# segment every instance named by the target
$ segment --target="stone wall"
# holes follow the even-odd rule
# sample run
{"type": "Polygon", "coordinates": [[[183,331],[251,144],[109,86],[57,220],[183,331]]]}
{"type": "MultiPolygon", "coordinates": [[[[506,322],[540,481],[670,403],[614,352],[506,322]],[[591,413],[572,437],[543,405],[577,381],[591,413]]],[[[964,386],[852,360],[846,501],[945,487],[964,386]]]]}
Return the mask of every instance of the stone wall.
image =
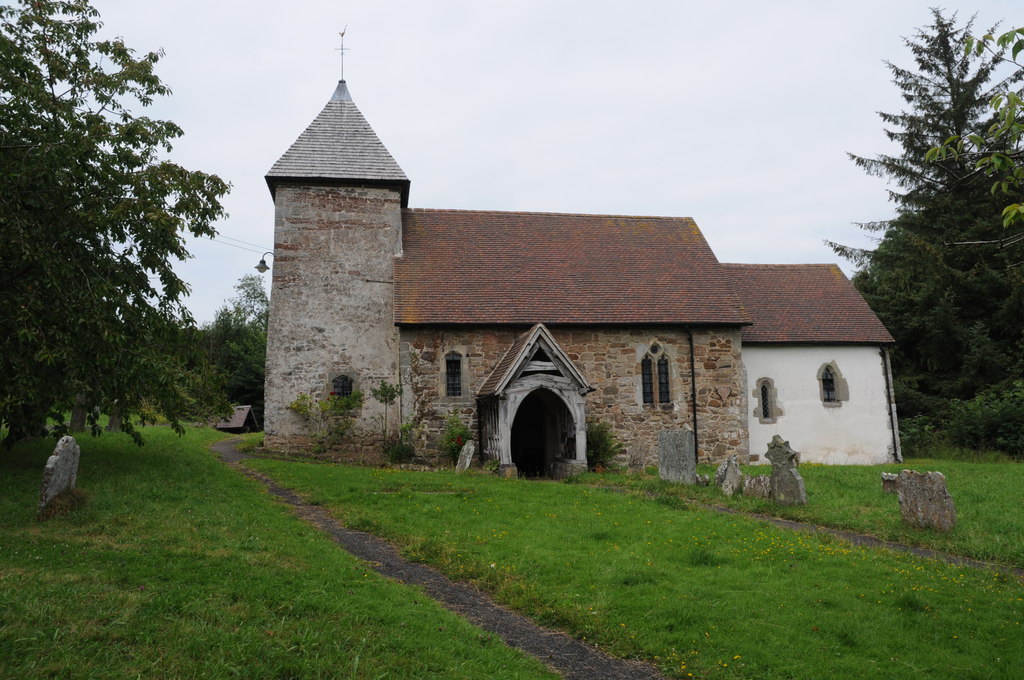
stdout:
{"type": "MultiPolygon", "coordinates": [[[[267,358],[265,431],[267,446],[278,448],[301,446],[307,442],[305,421],[286,407],[303,391],[319,399],[329,394],[333,377],[347,375],[367,398],[356,419],[359,430],[367,434],[354,448],[353,456],[371,455],[375,444],[368,437],[379,430],[376,420],[384,408],[369,396],[369,390],[383,380],[395,383],[398,378],[397,345],[398,333],[393,323],[393,262],[401,247],[400,192],[382,188],[338,187],[279,184],[275,196],[275,242],[267,358]]],[[[397,415],[393,415],[392,428],[397,428],[397,415]]]]}
{"type": "MultiPolygon", "coordinates": [[[[558,343],[596,389],[586,399],[588,419],[611,422],[627,453],[636,451],[651,463],[656,462],[658,434],[662,429],[692,428],[690,344],[686,330],[675,328],[616,328],[554,327],[549,329],[558,343]],[[642,404],[641,362],[654,345],[668,361],[671,399],[666,403],[642,404]]],[[[431,446],[442,430],[447,412],[456,410],[476,433],[475,395],[516,337],[528,328],[409,328],[401,330],[400,358],[403,387],[403,419],[423,423],[421,445],[431,446]],[[444,397],[444,356],[453,350],[463,356],[463,397],[444,397]]],[[[723,329],[693,330],[696,385],[698,455],[704,460],[721,461],[735,453],[742,463],[747,459],[746,409],[738,330],[723,329]]]]}

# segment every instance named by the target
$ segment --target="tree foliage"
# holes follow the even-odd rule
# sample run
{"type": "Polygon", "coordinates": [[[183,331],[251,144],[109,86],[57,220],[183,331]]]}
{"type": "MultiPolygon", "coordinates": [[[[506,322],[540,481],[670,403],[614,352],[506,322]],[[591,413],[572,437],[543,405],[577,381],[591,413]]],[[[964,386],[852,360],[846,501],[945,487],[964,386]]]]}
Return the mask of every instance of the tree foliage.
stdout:
{"type": "MultiPolygon", "coordinates": [[[[48,417],[60,419],[77,398],[95,410],[135,415],[149,402],[177,425],[179,419],[216,398],[191,318],[182,301],[188,290],[171,265],[187,257],[184,235],[214,235],[213,222],[224,214],[219,201],[228,186],[216,176],[184,169],[164,158],[181,131],[175,124],[132,113],[170,92],[153,72],[160,53],[137,54],[119,39],[100,40],[98,15],[85,0],[22,0],[14,6],[0,6],[0,304],[0,418],[12,439],[39,431],[48,417]]],[[[130,418],[125,418],[125,429],[132,431],[130,418]]]]}
{"type": "Polygon", "coordinates": [[[260,277],[256,275],[244,275],[235,287],[236,295],[217,311],[213,322],[202,326],[203,346],[210,362],[223,377],[226,396],[233,404],[251,405],[257,422],[262,424],[264,411],[264,390],[267,330],[269,302],[260,277]]]}
{"type": "Polygon", "coordinates": [[[861,225],[880,236],[875,250],[859,250],[831,243],[836,251],[861,266],[853,281],[896,338],[894,357],[899,404],[906,415],[942,413],[951,398],[969,399],[986,387],[1009,385],[1024,372],[1024,280],[1019,262],[1024,259],[1024,242],[1006,242],[1000,213],[1003,196],[993,196],[990,179],[969,159],[952,153],[930,162],[925,157],[937,141],[987,128],[997,121],[988,103],[996,96],[1018,91],[1024,74],[1019,68],[1002,73],[1002,53],[965,51],[964,42],[973,25],[957,26],[955,15],[948,19],[934,9],[932,24],[905,41],[914,58],[914,69],[886,62],[908,108],[898,113],[881,113],[886,136],[898,146],[899,152],[869,157],[850,155],[862,169],[891,181],[890,196],[897,206],[894,220],[861,225]]]}

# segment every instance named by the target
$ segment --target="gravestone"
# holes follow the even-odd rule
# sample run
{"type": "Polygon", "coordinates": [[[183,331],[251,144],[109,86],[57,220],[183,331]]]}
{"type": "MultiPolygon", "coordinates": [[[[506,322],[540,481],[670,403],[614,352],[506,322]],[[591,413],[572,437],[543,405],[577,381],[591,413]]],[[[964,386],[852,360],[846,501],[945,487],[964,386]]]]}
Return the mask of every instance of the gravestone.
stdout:
{"type": "Polygon", "coordinates": [[[715,474],[715,483],[725,495],[731,496],[738,492],[742,491],[744,484],[744,479],[734,454],[729,456],[726,462],[718,467],[715,474]]]}
{"type": "Polygon", "coordinates": [[[947,489],[944,475],[939,472],[920,473],[912,470],[904,470],[899,473],[897,480],[897,491],[903,523],[920,528],[930,528],[945,532],[952,530],[956,523],[956,514],[953,500],[947,489]]]}
{"type": "Polygon", "coordinates": [[[71,489],[75,488],[80,457],[80,447],[72,436],[64,436],[58,442],[53,453],[48,459],[44,467],[38,512],[42,513],[50,502],[59,495],[71,489]]]}
{"type": "Polygon", "coordinates": [[[881,475],[881,484],[883,492],[890,493],[897,493],[897,485],[898,475],[895,473],[885,473],[884,471],[881,475]]]}
{"type": "Polygon", "coordinates": [[[664,430],[659,433],[659,477],[664,480],[692,485],[696,483],[696,463],[694,437],[692,432],[687,430],[664,430]]]}
{"type": "Polygon", "coordinates": [[[796,468],[798,453],[791,448],[788,442],[783,440],[779,435],[775,435],[769,445],[766,456],[772,465],[772,472],[770,480],[770,496],[773,501],[781,505],[802,505],[807,503],[807,498],[803,480],[796,468]]]}
{"type": "Polygon", "coordinates": [[[456,473],[462,473],[466,471],[472,463],[473,457],[475,454],[475,443],[473,440],[469,440],[461,448],[455,470],[456,473]]]}
{"type": "Polygon", "coordinates": [[[709,475],[703,474],[696,474],[696,485],[704,487],[710,486],[711,481],[709,475]]]}
{"type": "Polygon", "coordinates": [[[764,475],[748,476],[747,475],[743,489],[743,495],[767,499],[770,498],[770,476],[764,475]]]}
{"type": "Polygon", "coordinates": [[[645,470],[645,457],[641,451],[636,448],[632,448],[629,452],[627,460],[627,470],[630,475],[642,475],[645,470]]]}

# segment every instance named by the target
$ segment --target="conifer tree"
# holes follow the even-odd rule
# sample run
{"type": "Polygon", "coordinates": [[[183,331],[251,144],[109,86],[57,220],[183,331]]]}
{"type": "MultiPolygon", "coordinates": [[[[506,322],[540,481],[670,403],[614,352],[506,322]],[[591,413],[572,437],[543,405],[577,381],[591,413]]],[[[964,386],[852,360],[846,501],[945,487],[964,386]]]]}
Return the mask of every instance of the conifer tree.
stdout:
{"type": "Polygon", "coordinates": [[[890,180],[890,198],[896,205],[896,217],[888,221],[863,224],[863,228],[880,236],[875,250],[859,250],[832,243],[834,250],[861,266],[853,281],[896,338],[897,401],[905,415],[942,413],[950,398],[968,399],[985,388],[1009,384],[1024,373],[1024,265],[1024,242],[1007,243],[1000,214],[1007,197],[992,195],[990,179],[969,159],[952,155],[930,162],[925,158],[931,148],[954,135],[965,135],[992,124],[990,100],[996,93],[1019,90],[1024,70],[1000,71],[1001,55],[964,50],[973,21],[958,27],[956,14],[947,19],[940,10],[932,10],[932,23],[904,41],[914,57],[914,69],[886,62],[908,107],[899,113],[880,113],[887,137],[897,144],[900,152],[869,157],[850,154],[853,161],[867,172],[890,180]]]}

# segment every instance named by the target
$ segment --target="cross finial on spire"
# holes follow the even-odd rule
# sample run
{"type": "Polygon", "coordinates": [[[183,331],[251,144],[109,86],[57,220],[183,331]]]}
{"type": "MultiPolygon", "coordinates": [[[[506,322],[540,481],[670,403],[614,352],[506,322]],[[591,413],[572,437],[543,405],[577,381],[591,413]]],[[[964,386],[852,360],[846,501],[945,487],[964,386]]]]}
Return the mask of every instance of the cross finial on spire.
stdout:
{"type": "Polygon", "coordinates": [[[344,81],[344,53],[346,49],[344,46],[344,38],[347,31],[347,24],[344,29],[339,34],[341,42],[340,47],[335,49],[335,51],[339,51],[341,58],[341,80],[344,81]]]}

